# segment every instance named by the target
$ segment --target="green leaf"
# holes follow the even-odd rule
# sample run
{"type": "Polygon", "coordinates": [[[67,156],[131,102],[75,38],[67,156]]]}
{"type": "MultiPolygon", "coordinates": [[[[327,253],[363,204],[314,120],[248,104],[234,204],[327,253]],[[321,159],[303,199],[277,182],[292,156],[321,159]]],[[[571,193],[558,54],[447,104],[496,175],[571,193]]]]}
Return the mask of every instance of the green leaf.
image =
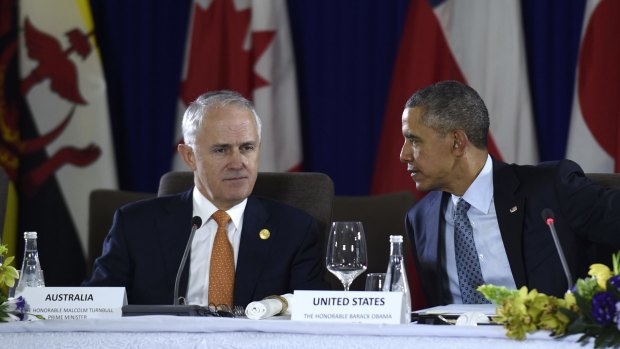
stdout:
{"type": "Polygon", "coordinates": [[[511,296],[518,296],[518,290],[509,290],[503,286],[497,286],[488,284],[479,286],[477,290],[483,294],[486,298],[495,304],[500,304],[506,299],[511,296]]]}
{"type": "Polygon", "coordinates": [[[14,259],[14,256],[9,256],[11,257],[7,257],[4,261],[3,265],[6,266],[10,265],[14,259]]]}

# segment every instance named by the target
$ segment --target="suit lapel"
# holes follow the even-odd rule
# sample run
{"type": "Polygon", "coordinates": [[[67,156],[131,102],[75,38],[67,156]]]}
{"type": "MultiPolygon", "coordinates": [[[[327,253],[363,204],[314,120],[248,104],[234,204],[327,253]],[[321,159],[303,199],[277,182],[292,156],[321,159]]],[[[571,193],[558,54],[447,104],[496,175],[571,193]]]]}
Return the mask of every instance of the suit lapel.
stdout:
{"type": "Polygon", "coordinates": [[[277,238],[276,234],[280,233],[268,225],[268,221],[270,214],[261,203],[261,202],[253,197],[249,197],[244,214],[236,271],[235,272],[234,304],[247,304],[254,300],[252,298],[258,281],[265,266],[264,262],[271,248],[272,242],[277,238]],[[259,233],[262,229],[269,229],[271,237],[264,240],[260,238],[259,233]]]}
{"type": "Polygon", "coordinates": [[[522,250],[523,232],[523,226],[525,210],[524,206],[525,202],[523,195],[519,194],[518,190],[520,182],[511,167],[506,164],[493,159],[494,202],[500,231],[514,280],[518,288],[527,284],[526,275],[522,250]]]}
{"type": "MultiPolygon", "coordinates": [[[[164,265],[165,270],[157,271],[166,273],[166,279],[170,285],[166,286],[174,290],[174,283],[183,254],[188,241],[191,230],[192,206],[192,189],[170,201],[164,206],[162,215],[154,218],[155,223],[154,228],[160,243],[164,265]]],[[[189,257],[180,281],[179,292],[179,296],[185,296],[187,290],[189,270],[189,257]]]]}
{"type": "MultiPolygon", "coordinates": [[[[443,286],[444,285],[443,281],[444,273],[440,272],[442,269],[441,261],[443,257],[443,250],[440,246],[440,239],[443,240],[443,229],[441,229],[442,224],[443,204],[442,206],[443,201],[449,197],[449,194],[442,192],[437,192],[428,195],[433,195],[430,199],[425,215],[427,219],[425,227],[426,232],[425,237],[428,241],[429,250],[427,252],[429,253],[429,257],[435,256],[434,263],[437,277],[434,281],[436,288],[439,292],[435,296],[439,301],[444,293],[443,286]]],[[[438,300],[437,304],[440,304],[438,300]]]]}

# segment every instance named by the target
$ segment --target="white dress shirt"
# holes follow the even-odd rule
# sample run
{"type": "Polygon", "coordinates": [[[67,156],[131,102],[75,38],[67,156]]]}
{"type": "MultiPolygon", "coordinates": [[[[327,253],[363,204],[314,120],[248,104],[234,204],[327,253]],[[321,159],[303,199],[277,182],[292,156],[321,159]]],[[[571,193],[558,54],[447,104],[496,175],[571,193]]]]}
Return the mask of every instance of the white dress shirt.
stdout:
{"type": "MultiPolygon", "coordinates": [[[[467,214],[472,226],[475,244],[479,259],[484,283],[507,287],[512,290],[516,288],[499,228],[493,197],[493,166],[491,157],[487,155],[487,160],[480,173],[464,194],[462,198],[471,205],[467,214]]],[[[444,263],[448,276],[449,287],[453,303],[462,303],[456,264],[454,241],[454,217],[456,205],[460,197],[452,195],[446,206],[444,213],[445,222],[444,251],[444,263]]]]}
{"type": "MultiPolygon", "coordinates": [[[[191,304],[208,305],[209,276],[211,253],[213,243],[218,226],[211,215],[218,210],[215,206],[194,187],[193,192],[193,216],[199,216],[204,223],[196,232],[191,247],[188,291],[187,296],[187,303],[191,304]]],[[[244,211],[247,203],[247,199],[226,211],[231,218],[228,227],[227,235],[233,249],[235,266],[236,267],[241,235],[244,211]]]]}

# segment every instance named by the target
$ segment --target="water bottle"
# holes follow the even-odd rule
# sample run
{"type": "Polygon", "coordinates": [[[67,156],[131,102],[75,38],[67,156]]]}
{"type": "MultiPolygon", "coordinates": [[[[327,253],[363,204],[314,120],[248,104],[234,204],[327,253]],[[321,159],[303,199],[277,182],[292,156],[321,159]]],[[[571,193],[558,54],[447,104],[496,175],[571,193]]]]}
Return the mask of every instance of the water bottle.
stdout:
{"type": "Polygon", "coordinates": [[[39,261],[37,245],[37,232],[25,232],[24,235],[25,242],[24,255],[18,282],[15,293],[18,295],[23,292],[25,287],[44,287],[45,285],[43,277],[43,272],[39,261]]]}
{"type": "Polygon", "coordinates": [[[403,302],[402,301],[401,319],[401,323],[406,324],[411,322],[411,298],[410,291],[405,268],[405,263],[403,255],[403,237],[399,235],[390,235],[390,254],[383,291],[398,292],[402,292],[403,302]]]}

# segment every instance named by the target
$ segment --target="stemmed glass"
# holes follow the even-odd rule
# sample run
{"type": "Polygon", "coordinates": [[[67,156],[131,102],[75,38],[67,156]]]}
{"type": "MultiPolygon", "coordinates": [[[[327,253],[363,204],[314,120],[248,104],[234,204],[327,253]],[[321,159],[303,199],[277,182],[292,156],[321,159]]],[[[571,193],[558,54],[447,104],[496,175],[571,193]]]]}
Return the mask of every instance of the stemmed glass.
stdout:
{"type": "Polygon", "coordinates": [[[367,268],[367,253],[366,244],[363,227],[361,222],[333,222],[330,232],[327,246],[326,265],[328,270],[333,274],[342,282],[345,291],[349,291],[349,287],[356,277],[363,273],[367,268]]]}

